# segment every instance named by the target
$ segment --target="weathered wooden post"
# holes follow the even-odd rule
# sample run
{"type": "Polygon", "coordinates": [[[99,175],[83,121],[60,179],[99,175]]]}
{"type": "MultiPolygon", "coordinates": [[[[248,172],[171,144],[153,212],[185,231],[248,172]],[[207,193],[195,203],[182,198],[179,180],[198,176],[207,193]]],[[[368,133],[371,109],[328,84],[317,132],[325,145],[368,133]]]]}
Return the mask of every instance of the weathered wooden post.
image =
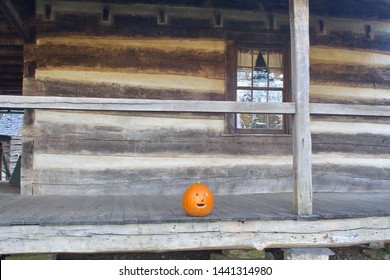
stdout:
{"type": "Polygon", "coordinates": [[[0,145],[0,182],[2,179],[2,166],[3,168],[2,164],[3,165],[2,161],[3,155],[3,150],[1,142],[0,145]]]}
{"type": "Polygon", "coordinates": [[[289,4],[290,10],[291,55],[292,87],[292,95],[296,112],[293,118],[293,161],[294,183],[293,191],[294,195],[294,211],[299,215],[303,216],[312,214],[312,177],[311,140],[310,123],[309,100],[309,86],[310,82],[309,57],[310,46],[309,37],[309,0],[290,0],[289,4]]]}

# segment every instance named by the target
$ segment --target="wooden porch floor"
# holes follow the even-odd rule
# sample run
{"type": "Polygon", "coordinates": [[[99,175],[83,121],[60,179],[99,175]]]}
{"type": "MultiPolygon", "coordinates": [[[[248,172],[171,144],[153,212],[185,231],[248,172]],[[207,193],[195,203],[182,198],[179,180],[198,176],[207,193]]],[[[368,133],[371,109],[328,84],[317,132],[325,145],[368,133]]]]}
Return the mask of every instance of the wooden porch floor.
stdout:
{"type": "MultiPolygon", "coordinates": [[[[181,197],[177,196],[47,196],[21,196],[9,189],[3,189],[0,193],[0,226],[17,225],[70,225],[135,224],[192,222],[241,221],[299,220],[292,210],[292,193],[236,195],[226,195],[216,196],[214,210],[209,216],[199,218],[189,217],[184,214],[181,207],[181,197]]],[[[314,193],[314,214],[309,220],[379,217],[390,216],[390,192],[380,193],[314,193]]]]}

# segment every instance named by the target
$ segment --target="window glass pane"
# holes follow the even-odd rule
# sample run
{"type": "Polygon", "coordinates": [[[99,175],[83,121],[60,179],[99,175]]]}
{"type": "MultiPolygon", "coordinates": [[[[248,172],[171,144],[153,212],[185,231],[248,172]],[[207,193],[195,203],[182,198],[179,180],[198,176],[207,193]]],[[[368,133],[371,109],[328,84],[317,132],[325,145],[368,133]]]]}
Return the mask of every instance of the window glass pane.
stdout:
{"type": "Polygon", "coordinates": [[[236,100],[240,102],[251,102],[252,100],[252,93],[251,95],[252,91],[250,90],[237,90],[237,98],[236,100]]]}
{"type": "Polygon", "coordinates": [[[267,128],[267,115],[265,114],[254,114],[252,118],[252,129],[262,129],[267,128]]]}
{"type": "Polygon", "coordinates": [[[267,102],[267,91],[260,91],[254,90],[253,93],[253,102],[267,102]]]}
{"type": "Polygon", "coordinates": [[[237,114],[237,128],[240,129],[256,129],[267,128],[266,117],[266,115],[262,114],[237,114]]]}
{"type": "Polygon", "coordinates": [[[237,58],[237,66],[240,67],[252,67],[252,59],[253,61],[252,54],[252,50],[249,48],[240,48],[238,49],[237,58]]]}
{"type": "Polygon", "coordinates": [[[283,83],[283,74],[279,74],[277,69],[270,69],[269,78],[269,87],[274,88],[283,88],[284,84],[283,83]]]}
{"type": "Polygon", "coordinates": [[[283,100],[283,92],[281,91],[269,91],[268,94],[268,102],[272,102],[281,103],[283,100]]]}
{"type": "Polygon", "coordinates": [[[240,129],[269,129],[282,130],[283,128],[283,115],[281,114],[237,114],[237,128],[240,129]]]}
{"type": "Polygon", "coordinates": [[[237,70],[237,86],[242,87],[251,87],[252,85],[252,69],[250,68],[242,68],[237,70]]]}
{"type": "MultiPolygon", "coordinates": [[[[284,67],[283,54],[282,50],[274,49],[250,48],[244,47],[238,49],[237,58],[237,77],[236,100],[240,102],[270,102],[279,103],[283,102],[284,90],[285,85],[284,80],[284,67]]],[[[277,130],[284,130],[284,114],[236,114],[236,129],[258,129],[266,131],[277,130]]]]}
{"type": "Polygon", "coordinates": [[[283,115],[279,114],[271,114],[269,115],[268,116],[268,128],[271,129],[283,129],[283,115]]]}
{"type": "Polygon", "coordinates": [[[267,69],[256,68],[253,72],[253,86],[256,87],[268,87],[267,81],[268,77],[268,73],[267,69]]]}

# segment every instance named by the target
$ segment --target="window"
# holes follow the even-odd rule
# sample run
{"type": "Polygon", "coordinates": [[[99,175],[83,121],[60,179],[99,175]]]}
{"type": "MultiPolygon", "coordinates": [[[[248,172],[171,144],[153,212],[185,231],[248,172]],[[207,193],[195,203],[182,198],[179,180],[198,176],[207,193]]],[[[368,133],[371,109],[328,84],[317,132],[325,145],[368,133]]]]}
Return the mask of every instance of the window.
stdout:
{"type": "MultiPolygon", "coordinates": [[[[237,46],[236,46],[234,49],[234,54],[229,58],[236,60],[231,64],[235,67],[230,67],[229,71],[231,80],[233,81],[228,89],[230,92],[230,100],[234,100],[242,102],[285,102],[290,100],[287,89],[289,84],[287,67],[288,63],[286,48],[280,47],[237,46]]],[[[229,116],[228,125],[233,126],[228,128],[229,132],[242,133],[287,133],[289,130],[287,117],[282,114],[237,114],[229,116]]]]}

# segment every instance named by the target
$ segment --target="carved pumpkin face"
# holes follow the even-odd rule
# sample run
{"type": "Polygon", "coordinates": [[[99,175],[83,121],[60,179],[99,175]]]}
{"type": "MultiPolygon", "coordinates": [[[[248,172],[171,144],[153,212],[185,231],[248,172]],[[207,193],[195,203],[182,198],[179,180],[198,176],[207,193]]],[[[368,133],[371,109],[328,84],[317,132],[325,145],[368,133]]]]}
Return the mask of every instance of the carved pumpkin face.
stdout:
{"type": "Polygon", "coordinates": [[[197,183],[199,184],[194,184],[189,187],[185,192],[183,196],[183,208],[185,213],[190,216],[206,216],[212,212],[214,199],[212,194],[209,188],[205,185],[197,183]]]}

